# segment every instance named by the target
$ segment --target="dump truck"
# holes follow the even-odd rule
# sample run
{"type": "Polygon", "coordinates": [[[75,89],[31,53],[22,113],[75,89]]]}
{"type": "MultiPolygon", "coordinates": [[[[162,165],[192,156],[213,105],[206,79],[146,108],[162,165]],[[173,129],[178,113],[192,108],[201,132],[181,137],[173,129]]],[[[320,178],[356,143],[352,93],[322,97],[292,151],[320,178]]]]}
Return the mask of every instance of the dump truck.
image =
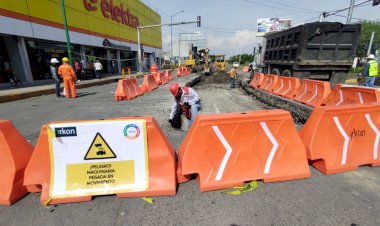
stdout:
{"type": "Polygon", "coordinates": [[[258,55],[255,62],[259,69],[264,73],[286,76],[296,77],[304,79],[313,79],[330,81],[332,85],[345,82],[347,74],[351,67],[356,53],[361,28],[360,24],[344,24],[336,22],[313,22],[294,27],[283,31],[269,33],[265,35],[263,41],[258,49],[258,55]]]}

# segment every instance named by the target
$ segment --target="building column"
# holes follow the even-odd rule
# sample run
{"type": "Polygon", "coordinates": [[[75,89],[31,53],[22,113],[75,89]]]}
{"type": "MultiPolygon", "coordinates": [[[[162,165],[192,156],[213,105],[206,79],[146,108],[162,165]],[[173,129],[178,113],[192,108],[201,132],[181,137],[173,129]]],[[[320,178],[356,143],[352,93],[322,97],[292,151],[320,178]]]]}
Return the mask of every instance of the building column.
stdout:
{"type": "Polygon", "coordinates": [[[13,72],[17,78],[26,83],[33,84],[33,78],[27,51],[24,37],[10,36],[6,36],[5,35],[4,40],[6,44],[8,53],[10,60],[10,62],[13,72]]]}
{"type": "Polygon", "coordinates": [[[85,49],[83,45],[80,46],[80,50],[81,60],[82,60],[86,61],[86,55],[85,57],[86,54],[85,49]]]}
{"type": "Polygon", "coordinates": [[[116,50],[117,60],[117,66],[116,70],[117,68],[117,73],[121,73],[121,63],[120,54],[120,50],[118,49],[116,50]]]}

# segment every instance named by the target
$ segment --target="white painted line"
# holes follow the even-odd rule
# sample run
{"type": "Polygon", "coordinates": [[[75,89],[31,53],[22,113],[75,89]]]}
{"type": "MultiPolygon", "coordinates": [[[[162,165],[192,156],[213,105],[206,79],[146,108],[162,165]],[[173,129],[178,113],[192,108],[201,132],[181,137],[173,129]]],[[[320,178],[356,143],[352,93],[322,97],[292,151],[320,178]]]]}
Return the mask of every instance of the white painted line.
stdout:
{"type": "Polygon", "coordinates": [[[130,99],[132,96],[130,90],[127,84],[126,86],[130,99]]]}
{"type": "Polygon", "coordinates": [[[137,96],[138,92],[137,93],[137,88],[133,82],[132,85],[134,88],[136,96],[137,96]]]}
{"type": "Polygon", "coordinates": [[[307,90],[307,84],[306,82],[304,92],[298,97],[295,99],[299,100],[300,99],[306,94],[307,90]]]}
{"type": "Polygon", "coordinates": [[[284,80],[280,79],[281,83],[280,89],[279,87],[275,92],[276,93],[280,90],[282,89],[284,84],[283,85],[283,81],[284,80]]]}
{"type": "Polygon", "coordinates": [[[291,82],[292,81],[288,80],[288,85],[289,85],[287,90],[281,94],[285,95],[288,91],[292,90],[291,89],[291,82]]]}
{"type": "Polygon", "coordinates": [[[367,113],[366,112],[365,116],[368,123],[371,127],[374,132],[376,133],[376,137],[375,139],[373,152],[374,160],[377,160],[378,158],[378,148],[380,137],[380,132],[371,119],[370,115],[367,113]]]}
{"type": "Polygon", "coordinates": [[[219,129],[218,126],[212,126],[213,129],[215,133],[219,139],[226,150],[226,153],[219,167],[217,174],[215,178],[215,181],[217,181],[221,180],[222,177],[227,163],[233,150],[219,129]]]}
{"type": "Polygon", "coordinates": [[[356,93],[358,94],[359,100],[362,105],[364,103],[363,98],[361,94],[361,92],[356,93]]]}
{"type": "Polygon", "coordinates": [[[216,105],[214,103],[213,106],[215,108],[215,112],[219,114],[220,112],[216,105]]]}
{"type": "Polygon", "coordinates": [[[338,103],[335,105],[338,106],[343,102],[343,94],[341,89],[339,89],[339,93],[340,99],[338,103]]]}
{"type": "Polygon", "coordinates": [[[265,122],[260,122],[260,124],[264,131],[267,136],[270,140],[273,145],[267,160],[265,166],[264,170],[264,174],[268,174],[269,173],[272,162],[273,159],[279,145],[278,143],[271,132],[270,131],[265,122]]]}
{"type": "Polygon", "coordinates": [[[307,103],[309,103],[311,101],[317,96],[318,92],[318,85],[315,85],[315,93],[308,101],[307,99],[307,103]]]}
{"type": "Polygon", "coordinates": [[[338,117],[334,116],[333,119],[337,127],[341,134],[344,138],[345,139],[343,147],[342,156],[341,165],[345,165],[347,160],[348,145],[349,143],[350,138],[349,137],[344,130],[339,121],[338,117]]]}

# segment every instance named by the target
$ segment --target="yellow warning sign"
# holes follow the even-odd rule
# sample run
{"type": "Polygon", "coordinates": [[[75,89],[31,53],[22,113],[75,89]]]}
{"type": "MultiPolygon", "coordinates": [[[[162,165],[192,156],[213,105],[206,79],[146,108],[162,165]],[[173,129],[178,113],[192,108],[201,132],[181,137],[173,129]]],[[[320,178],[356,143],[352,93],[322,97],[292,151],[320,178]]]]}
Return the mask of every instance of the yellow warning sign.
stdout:
{"type": "MultiPolygon", "coordinates": [[[[128,160],[124,161],[120,161],[106,162],[96,163],[74,164],[68,164],[66,170],[66,191],[74,191],[78,189],[94,189],[96,188],[101,189],[105,187],[110,188],[118,188],[132,186],[135,182],[135,175],[134,160],[128,160]]],[[[102,193],[105,194],[108,192],[103,189],[102,193]]]]}
{"type": "Polygon", "coordinates": [[[88,150],[84,158],[84,160],[103,159],[117,158],[115,154],[107,143],[101,135],[100,133],[97,133],[88,150]]]}

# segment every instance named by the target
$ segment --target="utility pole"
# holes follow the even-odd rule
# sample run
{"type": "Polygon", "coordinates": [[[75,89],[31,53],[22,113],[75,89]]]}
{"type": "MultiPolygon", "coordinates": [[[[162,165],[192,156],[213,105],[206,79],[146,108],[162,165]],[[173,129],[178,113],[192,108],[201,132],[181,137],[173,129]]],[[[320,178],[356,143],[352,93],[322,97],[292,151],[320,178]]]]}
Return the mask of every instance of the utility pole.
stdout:
{"type": "Polygon", "coordinates": [[[368,47],[367,54],[367,56],[371,53],[372,45],[374,37],[375,32],[372,32],[370,40],[368,47]]]}
{"type": "Polygon", "coordinates": [[[179,40],[178,38],[179,42],[178,40],[179,45],[178,43],[179,52],[178,65],[179,67],[181,63],[181,50],[180,52],[181,48],[181,44],[180,46],[181,42],[181,38],[180,37],[181,33],[179,33],[179,40]]]}
{"type": "Polygon", "coordinates": [[[142,29],[155,27],[168,26],[181,25],[188,24],[197,23],[197,27],[200,27],[201,19],[201,18],[202,17],[198,16],[196,21],[185,22],[173,23],[165,24],[161,24],[142,26],[138,26],[137,29],[138,48],[138,72],[141,73],[142,71],[142,67],[141,50],[140,33],[141,28],[142,29]]]}
{"type": "MultiPolygon", "coordinates": [[[[345,8],[329,12],[325,12],[321,13],[319,18],[319,22],[323,22],[323,19],[331,15],[333,15],[346,10],[351,8],[351,5],[349,7],[345,7],[345,8]]],[[[374,1],[372,0],[365,0],[365,1],[354,4],[353,5],[352,7],[354,8],[354,7],[365,4],[366,3],[374,1]]],[[[351,2],[352,4],[352,1],[355,1],[353,0],[351,0],[351,2]]]]}
{"type": "Polygon", "coordinates": [[[71,65],[73,65],[73,61],[72,56],[71,47],[69,34],[67,22],[65,9],[65,5],[64,0],[61,0],[61,7],[63,18],[65,32],[66,36],[66,40],[69,60],[71,65]]]}
{"type": "Polygon", "coordinates": [[[353,11],[354,6],[355,2],[355,0],[351,0],[350,6],[349,10],[346,24],[350,24],[351,22],[353,11]]]}

